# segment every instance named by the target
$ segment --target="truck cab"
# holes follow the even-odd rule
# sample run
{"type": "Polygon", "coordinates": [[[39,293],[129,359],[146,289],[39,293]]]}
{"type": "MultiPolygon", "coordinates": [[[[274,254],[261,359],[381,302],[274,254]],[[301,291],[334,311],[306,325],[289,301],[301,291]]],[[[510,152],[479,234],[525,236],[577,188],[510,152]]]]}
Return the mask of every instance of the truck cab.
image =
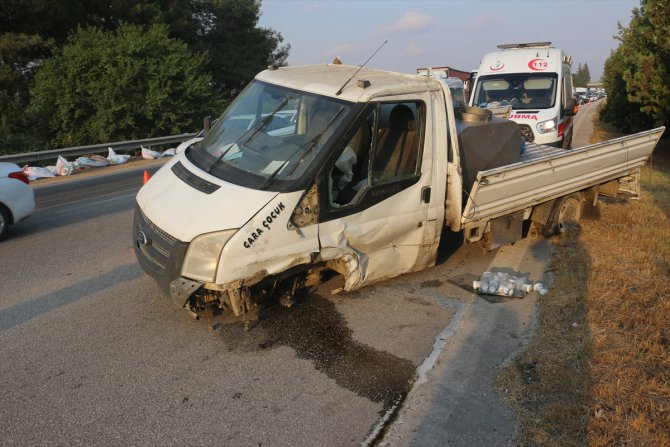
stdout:
{"type": "Polygon", "coordinates": [[[497,108],[503,106],[512,106],[509,118],[519,124],[525,142],[569,148],[572,141],[572,120],[577,111],[576,104],[572,96],[571,57],[559,49],[551,47],[551,42],[528,43],[498,45],[499,51],[486,54],[482,59],[471,96],[470,105],[488,108],[497,108]]]}
{"type": "Polygon", "coordinates": [[[444,98],[441,83],[428,77],[394,74],[378,70],[362,70],[354,82],[344,85],[358,67],[331,65],[312,67],[285,67],[260,73],[233,102],[201,141],[191,145],[152,177],[137,195],[138,208],[135,215],[134,246],[139,263],[182,308],[197,290],[200,301],[220,300],[238,316],[252,307],[250,298],[309,283],[325,268],[343,274],[347,290],[434,264],[444,213],[445,181],[434,187],[433,172],[448,161],[433,151],[434,140],[447,141],[444,98]],[[436,121],[433,117],[435,108],[443,112],[436,121]]]}

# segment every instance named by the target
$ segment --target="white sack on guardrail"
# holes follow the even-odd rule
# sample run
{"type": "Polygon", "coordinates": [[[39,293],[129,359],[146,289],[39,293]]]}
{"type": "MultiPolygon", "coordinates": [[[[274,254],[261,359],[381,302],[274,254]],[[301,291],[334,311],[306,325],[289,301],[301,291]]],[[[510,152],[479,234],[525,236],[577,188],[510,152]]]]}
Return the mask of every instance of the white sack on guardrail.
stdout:
{"type": "Polygon", "coordinates": [[[68,162],[63,156],[59,156],[56,164],[57,172],[59,176],[64,176],[73,174],[76,170],[76,165],[72,162],[68,162]]]}
{"type": "Polygon", "coordinates": [[[142,157],[149,160],[154,159],[158,159],[162,158],[162,154],[161,153],[141,146],[142,157]]]}
{"type": "Polygon", "coordinates": [[[50,178],[55,177],[56,174],[48,167],[32,167],[27,165],[22,168],[24,173],[28,176],[29,180],[32,181],[41,178],[50,178]]]}
{"type": "Polygon", "coordinates": [[[93,155],[89,157],[79,157],[75,162],[76,168],[91,168],[104,167],[109,165],[109,161],[105,158],[99,155],[93,155]]]}
{"type": "Polygon", "coordinates": [[[141,146],[142,156],[145,159],[151,160],[152,159],[158,159],[170,156],[174,156],[176,152],[175,148],[166,149],[163,153],[156,151],[141,146]]]}
{"type": "Polygon", "coordinates": [[[109,163],[109,164],[113,165],[126,163],[131,157],[131,155],[125,154],[116,154],[116,153],[110,146],[108,149],[108,155],[107,159],[109,163]]]}

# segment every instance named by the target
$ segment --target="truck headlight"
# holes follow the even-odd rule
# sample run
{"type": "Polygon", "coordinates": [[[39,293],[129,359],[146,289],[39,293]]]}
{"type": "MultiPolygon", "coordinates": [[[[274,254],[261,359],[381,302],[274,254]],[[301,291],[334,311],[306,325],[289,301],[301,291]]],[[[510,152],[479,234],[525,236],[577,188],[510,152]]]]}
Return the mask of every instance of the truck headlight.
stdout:
{"type": "Polygon", "coordinates": [[[187,251],[182,269],[182,276],[192,279],[213,282],[215,276],[222,250],[229,239],[236,233],[237,229],[233,229],[219,232],[205,234],[197,237],[190,243],[187,251]]]}
{"type": "Polygon", "coordinates": [[[540,133],[546,133],[551,132],[556,130],[556,122],[557,124],[556,118],[553,118],[553,119],[541,122],[536,125],[537,129],[540,133]]]}

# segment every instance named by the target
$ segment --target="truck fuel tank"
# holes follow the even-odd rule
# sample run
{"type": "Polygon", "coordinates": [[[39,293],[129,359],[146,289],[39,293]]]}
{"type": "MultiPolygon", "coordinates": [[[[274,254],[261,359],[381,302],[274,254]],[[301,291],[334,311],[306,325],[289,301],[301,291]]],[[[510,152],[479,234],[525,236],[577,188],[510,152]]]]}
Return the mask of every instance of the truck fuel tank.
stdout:
{"type": "Polygon", "coordinates": [[[479,171],[495,168],[515,163],[520,161],[523,144],[521,133],[518,124],[512,121],[494,116],[489,110],[477,107],[466,106],[456,109],[456,126],[460,155],[464,190],[470,191],[479,171]]]}

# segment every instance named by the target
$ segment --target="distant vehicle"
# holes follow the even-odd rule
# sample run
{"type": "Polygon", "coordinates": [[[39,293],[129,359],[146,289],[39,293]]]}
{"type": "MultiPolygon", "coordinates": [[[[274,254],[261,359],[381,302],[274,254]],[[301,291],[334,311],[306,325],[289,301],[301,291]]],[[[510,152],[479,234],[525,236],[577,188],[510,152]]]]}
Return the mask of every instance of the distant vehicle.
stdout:
{"type": "Polygon", "coordinates": [[[35,209],[34,192],[31,186],[28,178],[17,164],[0,162],[0,241],[6,236],[9,225],[17,223],[31,215],[35,209]]]}
{"type": "Polygon", "coordinates": [[[430,69],[417,69],[417,74],[427,75],[439,80],[446,84],[450,90],[450,91],[454,107],[466,106],[466,101],[465,84],[460,78],[454,77],[449,77],[446,72],[437,71],[433,71],[430,69]]]}

